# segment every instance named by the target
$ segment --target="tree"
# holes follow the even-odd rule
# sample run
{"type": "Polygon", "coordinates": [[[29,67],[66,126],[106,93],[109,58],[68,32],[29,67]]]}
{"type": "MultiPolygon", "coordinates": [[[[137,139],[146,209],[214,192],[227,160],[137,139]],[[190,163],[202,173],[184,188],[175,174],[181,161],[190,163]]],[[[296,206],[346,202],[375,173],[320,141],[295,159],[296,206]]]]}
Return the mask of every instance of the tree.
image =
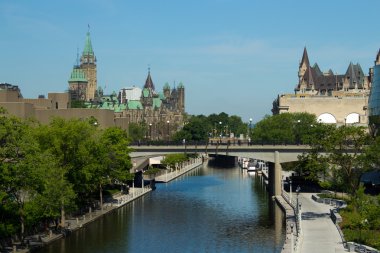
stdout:
{"type": "Polygon", "coordinates": [[[47,151],[43,152],[44,160],[40,165],[43,176],[43,184],[41,189],[33,201],[29,203],[30,211],[32,217],[36,217],[31,221],[48,220],[46,221],[55,220],[60,217],[64,225],[64,218],[61,217],[63,210],[71,210],[76,207],[75,202],[76,195],[73,189],[73,185],[68,181],[65,174],[66,172],[60,168],[54,156],[47,151]]]}
{"type": "Polygon", "coordinates": [[[176,169],[176,166],[181,163],[188,160],[188,157],[184,154],[168,154],[170,155],[166,155],[165,157],[161,162],[161,164],[170,169],[176,169]]]}
{"type": "Polygon", "coordinates": [[[262,120],[256,124],[254,128],[251,131],[251,137],[252,141],[260,143],[264,143],[295,144],[308,143],[308,136],[313,126],[317,124],[316,117],[315,115],[307,113],[284,113],[280,114],[271,116],[267,116],[262,120]]]}
{"type": "Polygon", "coordinates": [[[47,125],[39,127],[36,137],[42,150],[48,151],[53,157],[57,164],[56,168],[59,169],[59,174],[61,178],[61,184],[65,185],[66,181],[70,183],[68,187],[62,188],[60,200],[61,200],[61,226],[65,226],[65,208],[72,205],[71,201],[67,202],[63,196],[66,194],[71,196],[71,188],[77,194],[78,198],[76,198],[77,204],[83,203],[87,202],[92,189],[91,180],[91,171],[86,170],[86,166],[90,161],[90,148],[93,146],[92,137],[98,129],[90,121],[93,119],[85,120],[76,119],[66,120],[59,118],[55,118],[47,125]],[[68,192],[62,191],[66,188],[68,192]]]}
{"type": "Polygon", "coordinates": [[[19,218],[21,239],[24,237],[25,229],[25,203],[34,197],[41,185],[41,176],[39,164],[42,158],[40,151],[36,142],[33,138],[31,124],[33,122],[24,122],[17,118],[1,114],[0,119],[0,195],[2,199],[7,206],[1,211],[5,211],[7,215],[15,215],[19,218]]]}
{"type": "MultiPolygon", "coordinates": [[[[365,147],[369,140],[369,136],[363,127],[347,126],[335,127],[323,124],[318,124],[309,138],[310,144],[312,148],[310,152],[305,156],[301,157],[301,161],[307,162],[309,164],[317,164],[321,161],[328,165],[334,175],[332,178],[334,182],[341,182],[341,185],[345,191],[353,194],[358,189],[361,175],[367,170],[363,164],[365,147]]],[[[310,170],[318,173],[319,166],[316,166],[310,170]]]]}
{"type": "Polygon", "coordinates": [[[241,117],[234,115],[230,116],[223,112],[219,114],[212,114],[208,116],[201,115],[189,116],[187,121],[183,128],[179,131],[173,136],[173,140],[178,142],[184,139],[191,141],[207,141],[209,137],[212,137],[221,134],[225,136],[229,135],[230,133],[234,133],[236,137],[240,134],[245,134],[247,131],[247,124],[242,122],[241,117]]]}
{"type": "Polygon", "coordinates": [[[188,141],[203,141],[207,140],[209,131],[209,126],[206,120],[198,117],[191,117],[189,121],[183,128],[183,129],[178,132],[173,136],[173,140],[177,141],[181,141],[185,139],[188,141]]]}
{"type": "Polygon", "coordinates": [[[148,131],[147,127],[145,123],[141,124],[135,123],[130,123],[128,127],[128,130],[129,136],[132,141],[136,141],[143,140],[147,135],[147,131],[148,131]]]}
{"type": "Polygon", "coordinates": [[[91,158],[86,166],[86,170],[91,171],[92,181],[99,191],[99,197],[101,210],[103,210],[103,189],[106,184],[115,183],[124,183],[128,180],[133,180],[133,175],[129,172],[132,166],[129,154],[131,150],[128,146],[129,142],[128,141],[127,133],[123,130],[117,127],[112,127],[104,130],[95,138],[90,151],[91,158]]]}

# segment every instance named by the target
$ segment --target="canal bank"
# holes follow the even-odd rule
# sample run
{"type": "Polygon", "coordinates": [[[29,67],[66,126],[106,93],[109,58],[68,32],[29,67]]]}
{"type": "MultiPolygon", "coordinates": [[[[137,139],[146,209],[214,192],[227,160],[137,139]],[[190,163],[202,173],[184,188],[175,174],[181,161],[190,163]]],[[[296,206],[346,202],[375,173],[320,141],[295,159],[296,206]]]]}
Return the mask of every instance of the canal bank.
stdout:
{"type": "Polygon", "coordinates": [[[167,172],[167,170],[166,169],[165,174],[158,176],[155,177],[155,181],[158,183],[167,183],[177,178],[194,169],[202,165],[203,161],[203,158],[196,158],[192,159],[181,167],[171,172],[167,172]]]}
{"type": "MultiPolygon", "coordinates": [[[[21,245],[10,248],[10,252],[27,253],[32,249],[43,247],[59,239],[63,239],[78,230],[87,226],[100,218],[113,212],[129,203],[140,198],[153,190],[149,184],[140,188],[134,187],[130,188],[128,194],[116,194],[109,200],[104,202],[103,206],[103,210],[93,210],[89,208],[88,212],[80,216],[70,217],[66,218],[66,226],[65,230],[59,233],[55,233],[51,230],[46,233],[41,233],[30,236],[27,236],[25,240],[29,246],[29,249],[21,248],[21,245]]],[[[168,182],[198,167],[202,164],[202,158],[196,158],[185,163],[179,170],[169,173],[168,178],[168,182]]]]}
{"type": "MultiPolygon", "coordinates": [[[[288,253],[299,252],[300,246],[302,242],[303,236],[301,228],[300,217],[296,217],[296,211],[289,198],[289,194],[285,192],[282,187],[282,195],[274,196],[274,199],[276,203],[281,209],[285,216],[286,235],[283,246],[281,252],[284,253],[288,253]]],[[[269,179],[268,170],[263,170],[261,174],[265,181],[267,186],[269,179]]],[[[282,178],[289,176],[288,172],[282,171],[282,178]]],[[[269,191],[268,186],[267,189],[269,191]]]]}

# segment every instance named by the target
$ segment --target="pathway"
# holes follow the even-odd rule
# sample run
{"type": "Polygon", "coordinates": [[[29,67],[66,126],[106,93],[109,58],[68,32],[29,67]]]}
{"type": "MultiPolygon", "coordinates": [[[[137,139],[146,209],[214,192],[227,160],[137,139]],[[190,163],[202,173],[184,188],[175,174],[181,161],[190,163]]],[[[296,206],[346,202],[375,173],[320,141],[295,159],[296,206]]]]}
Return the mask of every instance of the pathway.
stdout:
{"type": "Polygon", "coordinates": [[[162,175],[158,176],[155,177],[155,181],[158,182],[166,183],[169,182],[174,179],[201,165],[202,163],[202,158],[197,158],[192,161],[191,160],[191,164],[187,165],[182,168],[169,173],[166,173],[162,175]]]}
{"type": "MultiPolygon", "coordinates": [[[[321,253],[319,252],[327,253],[346,252],[343,245],[342,240],[336,227],[330,217],[330,212],[331,206],[324,204],[315,202],[311,197],[312,193],[299,193],[299,200],[302,204],[301,208],[302,210],[302,218],[301,225],[303,236],[303,238],[300,249],[300,253],[321,253]]],[[[295,195],[292,199],[296,200],[295,195]]]]}

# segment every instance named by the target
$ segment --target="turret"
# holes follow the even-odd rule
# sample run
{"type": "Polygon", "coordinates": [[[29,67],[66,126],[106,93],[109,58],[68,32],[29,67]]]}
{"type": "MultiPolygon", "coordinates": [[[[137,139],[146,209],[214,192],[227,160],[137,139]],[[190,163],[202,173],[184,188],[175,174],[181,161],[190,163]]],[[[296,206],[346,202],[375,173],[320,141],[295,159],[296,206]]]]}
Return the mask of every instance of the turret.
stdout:
{"type": "Polygon", "coordinates": [[[165,97],[165,98],[169,98],[170,96],[170,87],[168,83],[166,82],[163,88],[163,93],[165,97]]]}
{"type": "Polygon", "coordinates": [[[178,108],[182,113],[185,112],[185,88],[182,82],[180,82],[177,88],[178,92],[178,108]]]}
{"type": "Polygon", "coordinates": [[[307,51],[305,46],[304,50],[301,62],[300,62],[298,75],[299,77],[300,83],[302,78],[306,72],[309,67],[310,69],[310,65],[307,51]]]}
{"type": "Polygon", "coordinates": [[[96,61],[97,61],[93,50],[90,36],[90,32],[88,31],[86,35],[86,37],[84,49],[82,55],[80,59],[80,68],[84,71],[86,78],[88,81],[88,85],[86,97],[86,100],[93,100],[95,96],[95,93],[97,89],[97,76],[96,61]]]}
{"type": "Polygon", "coordinates": [[[69,92],[71,101],[86,101],[86,97],[88,82],[82,69],[77,65],[75,65],[71,73],[70,77],[68,81],[69,85],[69,92]]]}

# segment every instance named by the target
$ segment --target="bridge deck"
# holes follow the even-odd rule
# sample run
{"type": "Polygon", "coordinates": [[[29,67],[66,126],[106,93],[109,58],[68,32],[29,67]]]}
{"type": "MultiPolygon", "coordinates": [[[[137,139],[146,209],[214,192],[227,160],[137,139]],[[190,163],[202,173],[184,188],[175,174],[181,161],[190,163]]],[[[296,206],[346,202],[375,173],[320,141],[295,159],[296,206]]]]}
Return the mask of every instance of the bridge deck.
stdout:
{"type": "Polygon", "coordinates": [[[177,146],[131,146],[135,150],[131,153],[131,157],[136,157],[158,155],[163,155],[173,153],[204,153],[218,155],[225,155],[245,157],[263,160],[270,162],[274,162],[274,152],[277,151],[280,153],[280,161],[283,162],[297,161],[299,155],[310,150],[310,146],[296,145],[250,145],[252,146],[244,145],[196,145],[189,146],[179,145],[177,146]]]}

